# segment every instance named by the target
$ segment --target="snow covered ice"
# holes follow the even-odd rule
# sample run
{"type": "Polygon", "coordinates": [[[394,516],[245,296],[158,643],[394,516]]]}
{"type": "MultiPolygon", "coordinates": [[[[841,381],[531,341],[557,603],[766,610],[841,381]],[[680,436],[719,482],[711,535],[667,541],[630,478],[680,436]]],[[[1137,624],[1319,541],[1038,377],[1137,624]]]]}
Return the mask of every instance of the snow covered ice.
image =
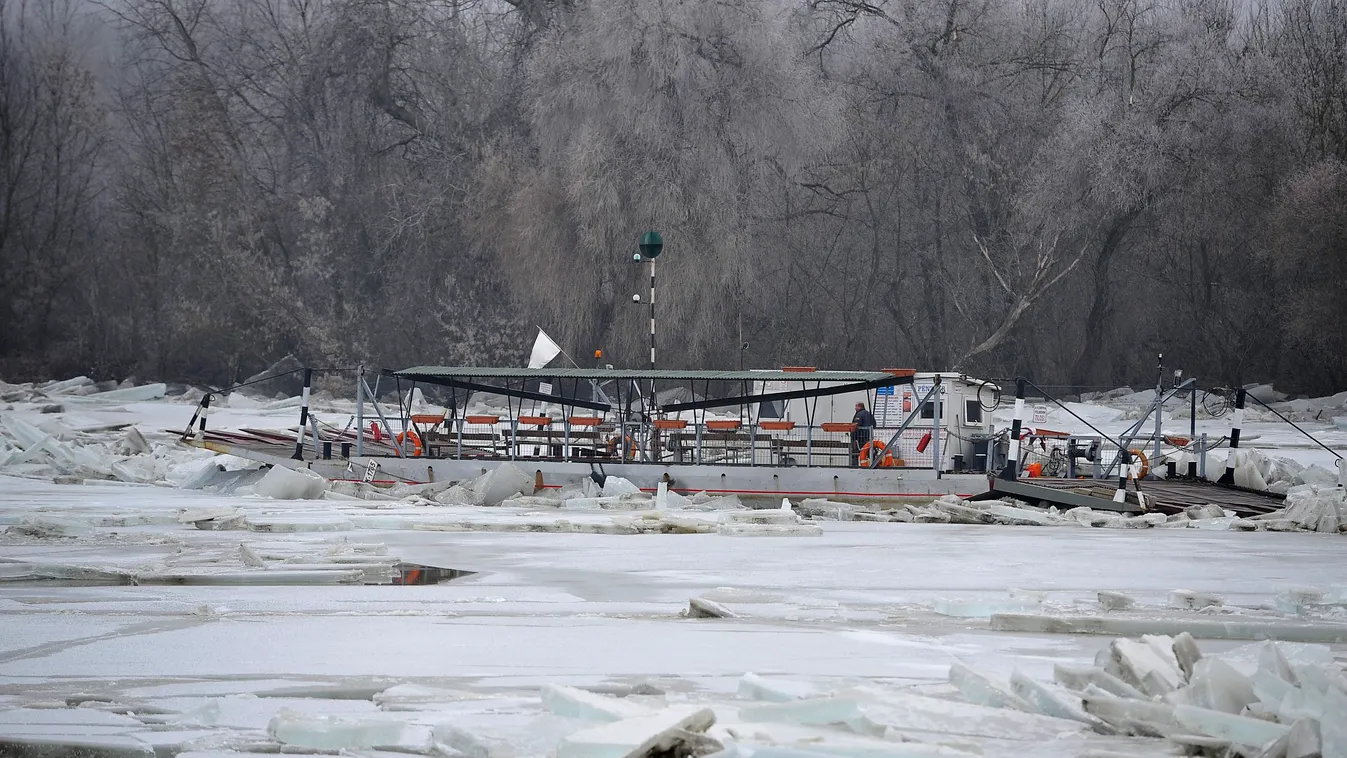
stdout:
{"type": "MultiPolygon", "coordinates": [[[[733,497],[637,492],[617,477],[534,494],[531,472],[506,468],[474,481],[388,488],[320,482],[174,444],[193,406],[154,389],[101,400],[90,382],[17,390],[0,422],[0,755],[21,745],[77,745],[115,755],[244,756],[290,750],[329,754],[614,757],[667,745],[731,757],[1156,755],[1202,740],[1215,744],[1284,740],[1288,755],[1319,739],[1327,751],[1343,744],[1342,659],[1347,646],[1347,569],[1341,536],[1330,533],[1335,481],[1292,485],[1284,520],[1296,531],[1188,528],[1228,517],[1210,511],[1183,514],[1176,529],[1120,517],[945,498],[933,503],[869,505],[830,495],[755,511],[733,497]],[[1149,626],[1167,635],[1000,631],[996,614],[1040,619],[1045,630],[1067,619],[1149,626]],[[1215,628],[1253,634],[1294,630],[1328,645],[1214,640],[1215,628]],[[417,566],[445,570],[442,583],[404,581],[417,566]],[[43,415],[36,408],[55,402],[67,410],[43,415]]],[[[293,425],[297,405],[241,397],[212,409],[212,426],[293,425]]],[[[1300,477],[1326,462],[1307,456],[1300,477]]]]}

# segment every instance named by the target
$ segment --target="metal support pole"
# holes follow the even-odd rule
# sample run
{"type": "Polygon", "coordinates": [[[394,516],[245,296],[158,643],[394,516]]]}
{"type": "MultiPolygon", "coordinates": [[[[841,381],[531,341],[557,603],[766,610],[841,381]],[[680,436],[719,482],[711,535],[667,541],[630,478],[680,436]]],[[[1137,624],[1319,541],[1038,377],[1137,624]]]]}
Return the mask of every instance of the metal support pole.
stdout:
{"type": "Polygon", "coordinates": [[[294,453],[292,457],[295,460],[303,460],[303,447],[308,421],[312,369],[305,368],[304,373],[302,395],[301,413],[294,453]]]}
{"type": "Polygon", "coordinates": [[[364,407],[364,368],[362,364],[358,370],[357,386],[356,391],[356,407],[355,411],[356,425],[356,456],[364,456],[364,431],[363,433],[364,419],[363,413],[364,407]]]}
{"type": "MultiPolygon", "coordinates": [[[[750,457],[749,466],[756,466],[756,442],[757,424],[751,422],[750,427],[750,457]]],[[[750,413],[750,422],[751,420],[751,411],[750,413]]]]}
{"type": "Polygon", "coordinates": [[[934,378],[933,419],[932,442],[933,467],[937,479],[941,479],[942,469],[940,438],[942,430],[942,404],[941,397],[943,390],[941,383],[941,377],[938,373],[934,378]]]}
{"type": "Polygon", "coordinates": [[[387,420],[377,400],[377,395],[366,386],[366,390],[370,395],[372,399],[372,405],[374,409],[385,429],[389,430],[391,443],[399,457],[406,457],[402,443],[397,437],[391,433],[392,426],[387,420]]]}
{"type": "Polygon", "coordinates": [[[1218,483],[1231,486],[1235,484],[1234,475],[1237,459],[1237,455],[1245,405],[1246,391],[1242,388],[1237,390],[1230,439],[1230,453],[1228,457],[1224,474],[1218,479],[1218,483]]]}
{"type": "Polygon", "coordinates": [[[321,440],[316,416],[310,415],[309,419],[310,425],[310,430],[315,450],[315,458],[321,457],[321,448],[320,444],[321,440]]]}
{"type": "Polygon", "coordinates": [[[1197,398],[1196,394],[1197,388],[1195,383],[1190,390],[1190,440],[1196,439],[1196,426],[1197,398]]]}
{"type": "Polygon", "coordinates": [[[1158,354],[1158,375],[1155,400],[1156,406],[1153,447],[1153,459],[1155,463],[1155,468],[1158,469],[1161,459],[1162,418],[1164,393],[1163,388],[1163,354],[1158,354]]]}
{"type": "Polygon", "coordinates": [[[1024,378],[1017,378],[1016,383],[1016,397],[1010,434],[1008,459],[1006,466],[999,476],[1002,480],[1013,481],[1018,478],[1019,468],[1020,438],[1025,406],[1025,391],[1026,387],[1024,378]]]}
{"type": "MultiPolygon", "coordinates": [[[[510,460],[516,460],[519,444],[518,436],[519,432],[519,428],[517,414],[511,414],[514,416],[511,420],[511,433],[510,460]]],[[[521,399],[520,409],[522,412],[522,401],[521,399]]]]}

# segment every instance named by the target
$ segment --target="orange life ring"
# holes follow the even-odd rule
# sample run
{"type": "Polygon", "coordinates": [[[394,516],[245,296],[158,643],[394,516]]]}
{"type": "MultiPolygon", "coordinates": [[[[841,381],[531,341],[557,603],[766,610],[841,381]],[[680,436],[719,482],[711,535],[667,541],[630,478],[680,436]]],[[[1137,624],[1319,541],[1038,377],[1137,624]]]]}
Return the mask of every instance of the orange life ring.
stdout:
{"type": "Polygon", "coordinates": [[[895,464],[892,454],[886,450],[884,443],[876,440],[866,443],[861,449],[859,453],[859,466],[868,468],[870,464],[871,453],[873,452],[879,456],[879,463],[880,467],[893,467],[895,464]]]}
{"type": "MultiPolygon", "coordinates": [[[[1140,468],[1133,478],[1138,479],[1144,479],[1149,472],[1149,462],[1147,457],[1144,452],[1138,449],[1133,449],[1129,451],[1132,457],[1140,459],[1140,468]]],[[[1133,465],[1136,464],[1134,459],[1133,465]]]]}
{"type": "Polygon", "coordinates": [[[395,435],[400,446],[409,438],[414,448],[414,452],[409,453],[404,449],[404,453],[409,457],[420,457],[422,453],[422,443],[418,434],[413,430],[409,430],[395,435]]]}

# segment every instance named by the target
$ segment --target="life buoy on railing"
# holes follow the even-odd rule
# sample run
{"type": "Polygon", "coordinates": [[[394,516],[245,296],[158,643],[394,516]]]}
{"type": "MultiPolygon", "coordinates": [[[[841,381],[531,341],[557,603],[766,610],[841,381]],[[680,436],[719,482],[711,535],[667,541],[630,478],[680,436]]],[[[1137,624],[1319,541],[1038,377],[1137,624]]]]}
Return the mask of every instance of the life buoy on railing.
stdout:
{"type": "Polygon", "coordinates": [[[396,439],[400,445],[404,445],[406,440],[410,440],[414,448],[414,452],[410,452],[403,448],[404,454],[408,457],[419,457],[422,453],[422,443],[418,433],[412,430],[407,431],[396,435],[396,439]]]}
{"type": "MultiPolygon", "coordinates": [[[[616,457],[618,454],[618,447],[619,437],[615,435],[608,438],[606,444],[608,457],[616,457]]],[[[624,435],[625,443],[625,458],[632,459],[635,457],[636,447],[631,435],[624,435]]]]}
{"type": "Polygon", "coordinates": [[[1149,472],[1149,462],[1147,457],[1144,452],[1138,449],[1133,449],[1129,451],[1133,459],[1132,467],[1135,474],[1130,478],[1140,479],[1144,479],[1149,472]],[[1139,468],[1137,468],[1138,464],[1137,460],[1139,457],[1139,468]]]}
{"type": "Polygon", "coordinates": [[[880,467],[892,467],[896,464],[893,457],[882,442],[875,440],[865,444],[861,449],[859,453],[859,466],[869,468],[872,454],[879,457],[879,463],[880,467]]]}

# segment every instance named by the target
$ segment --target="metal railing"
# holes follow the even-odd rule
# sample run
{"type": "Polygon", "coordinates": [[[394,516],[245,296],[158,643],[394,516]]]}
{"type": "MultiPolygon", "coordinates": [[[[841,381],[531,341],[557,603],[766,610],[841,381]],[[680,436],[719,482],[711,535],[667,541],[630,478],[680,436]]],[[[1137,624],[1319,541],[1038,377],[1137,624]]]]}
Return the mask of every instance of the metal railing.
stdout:
{"type": "MultiPolygon", "coordinates": [[[[587,422],[582,425],[571,424],[569,419],[553,419],[551,424],[521,423],[519,419],[470,416],[448,419],[432,428],[422,430],[423,455],[431,458],[588,461],[593,460],[688,465],[858,467],[861,447],[851,431],[839,431],[837,424],[803,425],[767,420],[760,424],[711,420],[701,423],[663,423],[659,426],[641,422],[627,422],[621,429],[616,421],[587,422]]],[[[933,426],[903,428],[875,427],[870,438],[879,444],[888,444],[884,452],[875,452],[884,467],[891,467],[932,468],[936,449],[950,451],[951,431],[941,430],[938,446],[932,436],[933,426]]]]}

